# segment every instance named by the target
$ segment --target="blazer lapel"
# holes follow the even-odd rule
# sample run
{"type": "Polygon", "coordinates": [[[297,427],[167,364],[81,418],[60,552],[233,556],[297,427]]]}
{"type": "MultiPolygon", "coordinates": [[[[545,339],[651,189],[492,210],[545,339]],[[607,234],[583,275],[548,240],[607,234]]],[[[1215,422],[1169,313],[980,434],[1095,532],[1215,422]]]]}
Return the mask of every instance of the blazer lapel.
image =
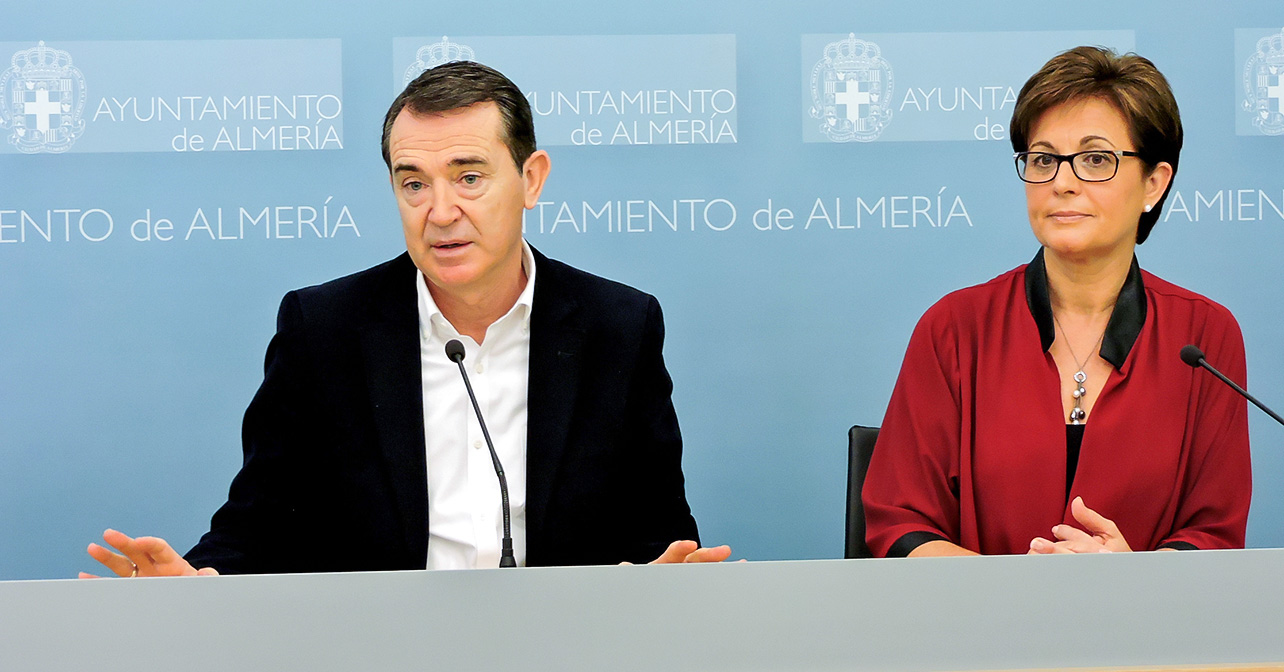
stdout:
{"type": "Polygon", "coordinates": [[[404,527],[406,545],[414,559],[426,559],[428,535],[428,507],[422,388],[417,302],[409,256],[403,254],[391,267],[383,289],[371,298],[371,321],[362,329],[360,342],[376,435],[385,458],[388,473],[404,527]]]}
{"type": "Polygon", "coordinates": [[[585,334],[577,303],[563,285],[557,264],[534,250],[537,270],[532,310],[528,389],[527,484],[527,534],[529,540],[540,540],[547,507],[566,446],[579,386],[582,361],[581,350],[585,334]]]}

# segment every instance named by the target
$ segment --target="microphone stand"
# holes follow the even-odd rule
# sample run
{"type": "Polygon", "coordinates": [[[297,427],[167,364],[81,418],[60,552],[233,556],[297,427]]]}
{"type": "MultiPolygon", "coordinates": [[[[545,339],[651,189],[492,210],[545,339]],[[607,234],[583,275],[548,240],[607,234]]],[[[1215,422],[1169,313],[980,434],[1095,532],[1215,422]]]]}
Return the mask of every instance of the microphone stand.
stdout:
{"type": "Polygon", "coordinates": [[[459,340],[453,339],[445,345],[445,351],[448,357],[457,364],[465,385],[466,389],[486,442],[499,483],[501,492],[503,532],[500,564],[501,568],[517,566],[514,554],[510,523],[510,508],[506,477],[488,431],[464,366],[465,349],[459,340]]]}

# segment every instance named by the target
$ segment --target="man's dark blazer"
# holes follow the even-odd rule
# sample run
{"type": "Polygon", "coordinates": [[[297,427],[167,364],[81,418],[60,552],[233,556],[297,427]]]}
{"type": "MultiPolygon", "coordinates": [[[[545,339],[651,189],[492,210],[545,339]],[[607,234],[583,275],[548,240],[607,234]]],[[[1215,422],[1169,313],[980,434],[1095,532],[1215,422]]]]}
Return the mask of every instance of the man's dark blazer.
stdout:
{"type": "MultiPolygon", "coordinates": [[[[185,556],[196,567],[210,566],[226,574],[421,569],[426,566],[429,521],[417,299],[412,260],[406,255],[354,275],[286,294],[279,310],[277,331],[267,350],[264,381],[247,410],[243,426],[244,465],[231,484],[228,500],[213,516],[210,530],[185,556]]],[[[671,399],[672,383],[662,360],[663,322],[658,302],[647,294],[578,270],[535,252],[536,278],[530,326],[527,463],[527,564],[532,566],[645,562],[655,559],[673,540],[698,538],[685,496],[679,430],[671,399]]]]}

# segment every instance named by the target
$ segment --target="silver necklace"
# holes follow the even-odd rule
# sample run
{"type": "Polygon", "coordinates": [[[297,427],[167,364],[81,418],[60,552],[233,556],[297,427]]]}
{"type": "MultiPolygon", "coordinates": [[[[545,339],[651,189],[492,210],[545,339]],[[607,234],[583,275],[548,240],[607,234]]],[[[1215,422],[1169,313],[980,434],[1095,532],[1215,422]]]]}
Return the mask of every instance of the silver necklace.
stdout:
{"type": "Polygon", "coordinates": [[[1070,423],[1074,425],[1085,424],[1086,414],[1082,407],[1082,402],[1086,393],[1085,384],[1088,376],[1084,370],[1087,362],[1100,346],[1104,339],[1104,330],[1088,356],[1081,362],[1074,352],[1067,334],[1054,313],[1053,312],[1054,321],[1065,339],[1066,347],[1078,368],[1072,377],[1078,386],[1073,392],[1074,406],[1069,415],[1070,423]]]}

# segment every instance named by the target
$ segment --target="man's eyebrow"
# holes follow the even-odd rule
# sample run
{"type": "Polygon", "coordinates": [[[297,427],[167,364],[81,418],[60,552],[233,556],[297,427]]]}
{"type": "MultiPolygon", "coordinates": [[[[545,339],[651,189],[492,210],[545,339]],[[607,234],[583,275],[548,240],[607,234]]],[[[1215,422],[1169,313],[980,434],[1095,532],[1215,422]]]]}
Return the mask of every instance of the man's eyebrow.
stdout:
{"type": "MultiPolygon", "coordinates": [[[[489,165],[488,160],[480,156],[465,156],[451,159],[447,165],[452,168],[489,165]]],[[[393,168],[393,173],[419,173],[423,172],[419,165],[411,162],[398,161],[393,168]]]]}
{"type": "Polygon", "coordinates": [[[453,159],[447,164],[451,167],[482,166],[489,164],[485,158],[478,156],[466,156],[453,159]]]}

